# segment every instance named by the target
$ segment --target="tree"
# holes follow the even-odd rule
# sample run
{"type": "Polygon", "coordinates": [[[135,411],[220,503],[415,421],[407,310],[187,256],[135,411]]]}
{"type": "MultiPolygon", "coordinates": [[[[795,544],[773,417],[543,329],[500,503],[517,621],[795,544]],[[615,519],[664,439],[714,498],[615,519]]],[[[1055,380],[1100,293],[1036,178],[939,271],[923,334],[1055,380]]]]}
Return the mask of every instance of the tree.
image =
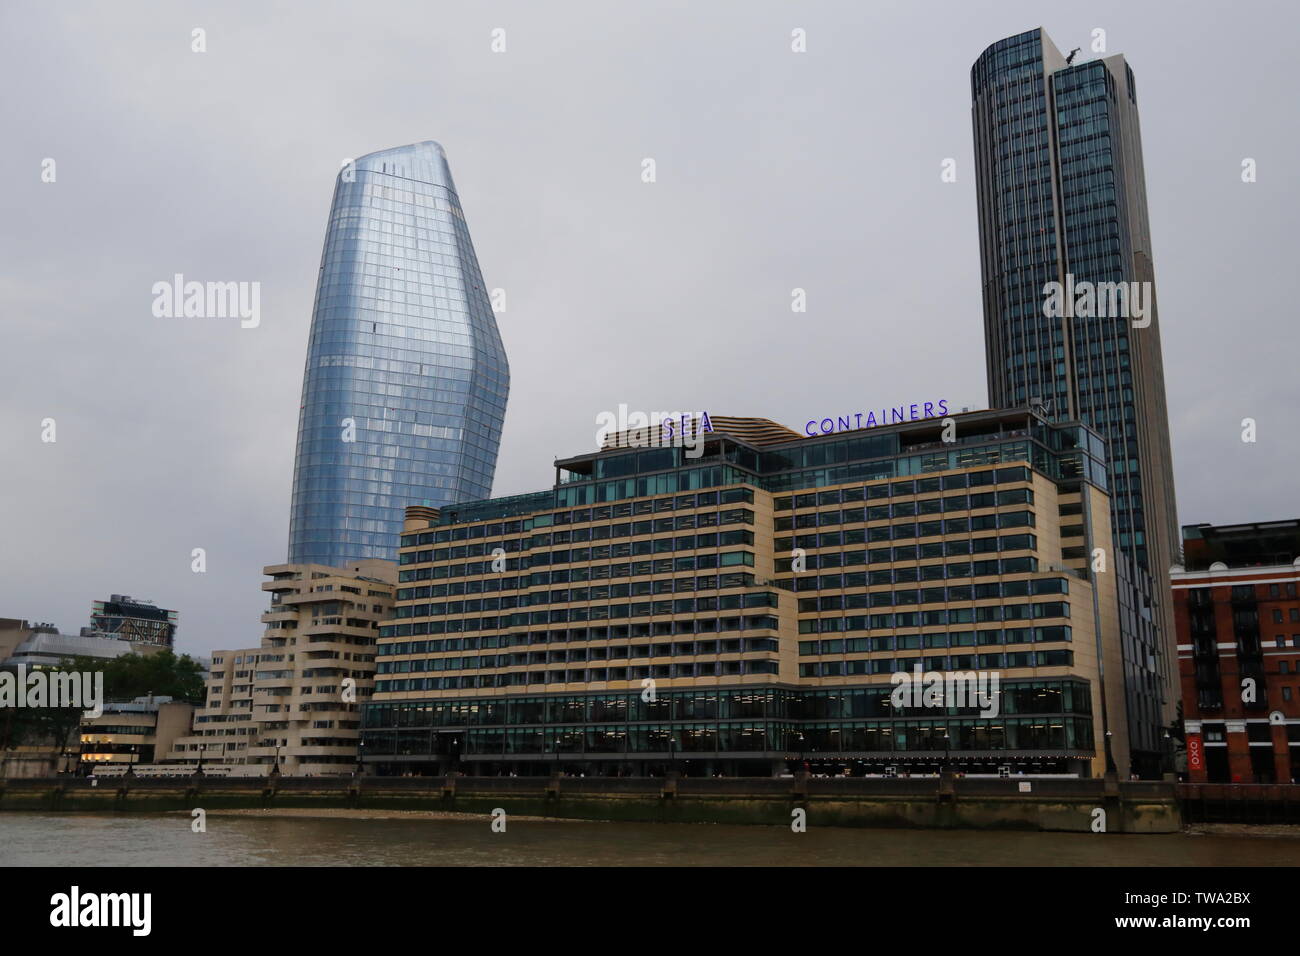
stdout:
{"type": "MultiPolygon", "coordinates": [[[[63,672],[91,673],[104,672],[104,701],[121,701],[147,695],[166,696],[198,706],[204,704],[206,692],[201,665],[188,655],[176,656],[170,649],[147,655],[129,653],[110,660],[91,657],[74,657],[65,659],[57,665],[41,668],[48,674],[63,672]]],[[[76,708],[27,708],[7,708],[0,726],[0,750],[23,744],[51,745],[64,750],[81,722],[83,710],[76,708]]]]}
{"type": "Polygon", "coordinates": [[[156,696],[167,696],[199,706],[206,700],[206,692],[201,665],[188,655],[176,656],[170,649],[151,654],[128,654],[100,663],[100,668],[104,673],[105,697],[111,700],[125,700],[149,694],[156,696]]]}
{"type": "MultiPolygon", "coordinates": [[[[55,707],[7,707],[0,728],[0,751],[23,745],[55,748],[62,754],[67,751],[80,723],[82,712],[81,708],[55,707]]],[[[40,668],[47,675],[85,670],[66,661],[58,665],[40,668]]]]}

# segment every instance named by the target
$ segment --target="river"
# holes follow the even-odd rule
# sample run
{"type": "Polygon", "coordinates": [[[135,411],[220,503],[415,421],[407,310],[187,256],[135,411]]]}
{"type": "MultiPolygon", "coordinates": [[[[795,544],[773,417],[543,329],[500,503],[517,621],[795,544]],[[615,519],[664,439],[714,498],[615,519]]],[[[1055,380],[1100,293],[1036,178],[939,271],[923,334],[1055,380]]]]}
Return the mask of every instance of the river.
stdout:
{"type": "Polygon", "coordinates": [[[1300,866],[1300,837],[1186,833],[1166,835],[1073,834],[1005,831],[857,829],[818,828],[814,822],[805,833],[793,833],[786,827],[506,820],[506,833],[493,832],[488,819],[310,817],[208,814],[205,832],[193,833],[189,814],[0,812],[0,866],[280,866],[554,866],[587,865],[680,866],[1300,866]]]}

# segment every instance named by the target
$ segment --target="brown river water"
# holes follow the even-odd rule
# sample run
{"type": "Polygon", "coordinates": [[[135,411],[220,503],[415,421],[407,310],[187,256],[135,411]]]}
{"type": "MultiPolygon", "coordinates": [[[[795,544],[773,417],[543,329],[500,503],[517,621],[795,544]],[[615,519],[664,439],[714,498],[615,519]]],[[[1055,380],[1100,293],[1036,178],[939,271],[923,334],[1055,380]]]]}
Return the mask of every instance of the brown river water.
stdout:
{"type": "Polygon", "coordinates": [[[493,832],[489,818],[453,819],[411,816],[367,819],[208,814],[205,832],[193,832],[189,814],[98,814],[13,811],[0,813],[0,866],[583,866],[1300,866],[1300,836],[1248,833],[1185,833],[1165,835],[1071,834],[1040,832],[818,828],[795,834],[785,827],[721,825],[609,823],[507,819],[505,832],[493,832]]]}

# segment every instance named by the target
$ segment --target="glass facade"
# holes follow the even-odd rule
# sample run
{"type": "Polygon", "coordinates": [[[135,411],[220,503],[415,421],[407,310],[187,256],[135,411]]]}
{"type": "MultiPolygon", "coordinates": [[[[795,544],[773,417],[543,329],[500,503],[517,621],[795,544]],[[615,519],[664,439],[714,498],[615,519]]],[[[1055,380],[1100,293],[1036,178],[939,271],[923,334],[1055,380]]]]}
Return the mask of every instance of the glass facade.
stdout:
{"type": "Polygon", "coordinates": [[[1041,405],[1049,416],[1081,421],[1097,431],[1106,443],[1113,540],[1129,586],[1119,595],[1125,632],[1124,667],[1131,691],[1127,703],[1135,746],[1150,762],[1158,757],[1160,732],[1172,719],[1178,683],[1167,575],[1179,541],[1135,79],[1123,55],[1069,62],[1039,28],[993,43],[973,64],[971,78],[989,396],[994,407],[1041,405]],[[1064,309],[1047,309],[1049,283],[1058,283],[1068,304],[1064,309]]]}
{"type": "Polygon", "coordinates": [[[1035,30],[994,44],[972,70],[983,239],[983,266],[991,400],[997,408],[1043,403],[1056,415],[1081,420],[1101,433],[1108,443],[1114,528],[1118,544],[1144,569],[1161,568],[1149,546],[1144,485],[1173,488],[1169,471],[1163,382],[1157,333],[1117,314],[1049,317],[1044,314],[1045,284],[1073,278],[1074,285],[1149,281],[1149,249],[1134,78],[1122,56],[1067,66],[1041,31],[1035,30]],[[1140,455],[1142,416],[1164,440],[1164,453],[1140,455]],[[1147,394],[1135,385],[1135,371],[1146,362],[1147,394]],[[1140,338],[1148,339],[1141,360],[1134,356],[1140,338]]]}
{"type": "Polygon", "coordinates": [[[420,756],[458,755],[503,758],[553,755],[610,759],[623,755],[680,755],[684,758],[720,754],[801,754],[807,758],[889,760],[889,754],[908,752],[1088,751],[1094,746],[1090,695],[1086,682],[1064,679],[1010,682],[999,691],[999,718],[979,719],[977,709],[952,707],[936,715],[933,710],[891,707],[888,688],[850,688],[830,690],[710,689],[663,694],[648,702],[639,694],[562,695],[374,704],[366,709],[364,734],[368,753],[420,756]]]}
{"type": "Polygon", "coordinates": [[[404,506],[439,506],[490,495],[509,388],[508,364],[444,151],[436,142],[424,142],[369,154],[344,167],[337,179],[323,253],[305,370],[295,462],[288,562],[344,566],[359,559],[395,559],[404,506]]]}

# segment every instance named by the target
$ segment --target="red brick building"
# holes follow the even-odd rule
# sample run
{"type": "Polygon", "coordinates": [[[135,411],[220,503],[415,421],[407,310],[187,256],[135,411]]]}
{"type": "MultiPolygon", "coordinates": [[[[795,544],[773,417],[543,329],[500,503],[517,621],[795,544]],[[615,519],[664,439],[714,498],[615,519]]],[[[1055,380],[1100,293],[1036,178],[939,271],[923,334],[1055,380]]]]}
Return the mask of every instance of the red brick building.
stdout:
{"type": "Polygon", "coordinates": [[[1224,526],[1195,525],[1182,528],[1184,564],[1170,570],[1182,687],[1188,779],[1195,782],[1278,783],[1300,782],[1300,564],[1300,520],[1224,526]]]}

